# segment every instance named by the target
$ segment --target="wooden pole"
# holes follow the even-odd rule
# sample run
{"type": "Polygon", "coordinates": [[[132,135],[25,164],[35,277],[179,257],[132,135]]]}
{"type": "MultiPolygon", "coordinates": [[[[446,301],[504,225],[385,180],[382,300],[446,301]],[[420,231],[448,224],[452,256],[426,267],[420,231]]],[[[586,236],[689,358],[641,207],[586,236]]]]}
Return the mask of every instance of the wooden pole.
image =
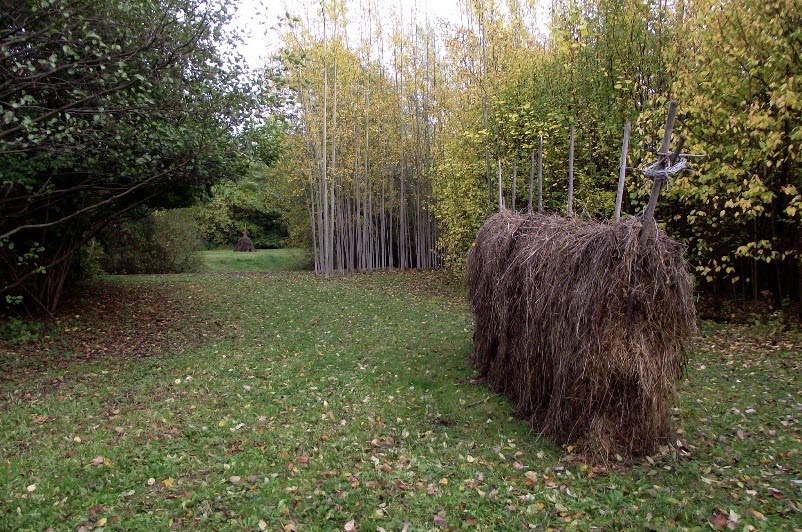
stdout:
{"type": "MultiPolygon", "coordinates": [[[[644,213],[640,237],[640,244],[644,245],[651,231],[652,224],[657,203],[662,187],[666,180],[666,177],[657,177],[654,181],[648,205],[644,213]]],[[[685,137],[681,136],[676,147],[675,151],[671,154],[665,157],[664,169],[671,168],[685,142],[685,137]]]]}
{"type": "Polygon", "coordinates": [[[670,146],[670,142],[676,117],[677,109],[677,102],[672,100],[669,104],[669,109],[664,134],[661,145],[660,154],[667,154],[670,146]]]}
{"type": "Polygon", "coordinates": [[[629,139],[631,128],[631,122],[627,121],[625,125],[620,164],[620,168],[615,207],[615,219],[616,223],[620,222],[626,171],[626,167],[629,139]]]}
{"type": "Polygon", "coordinates": [[[568,193],[567,216],[573,216],[574,180],[574,127],[571,125],[569,137],[569,170],[568,193]]]}
{"type": "MultiPolygon", "coordinates": [[[[670,101],[669,108],[664,135],[661,145],[660,153],[664,160],[664,168],[670,167],[671,163],[671,157],[668,153],[671,138],[676,117],[677,105],[677,101],[670,101]]],[[[656,178],[653,185],[649,201],[643,216],[643,228],[650,226],[654,218],[654,214],[664,180],[663,178],[656,178]]],[[[641,240],[643,240],[647,231],[641,231],[641,240]]]]}
{"type": "Polygon", "coordinates": [[[528,196],[527,211],[531,213],[533,208],[533,186],[535,170],[535,150],[533,149],[530,156],[530,167],[528,189],[528,196]]]}
{"type": "Polygon", "coordinates": [[[543,139],[542,135],[539,136],[538,159],[538,212],[543,213],[543,145],[543,139]]]}
{"type": "MultiPolygon", "coordinates": [[[[662,177],[657,177],[654,181],[648,205],[644,213],[639,238],[639,246],[644,247],[651,232],[652,224],[656,205],[664,180],[662,177]]],[[[669,103],[669,109],[663,138],[659,155],[664,158],[663,168],[671,167],[673,154],[669,155],[668,151],[676,117],[677,104],[675,100],[669,103]]],[[[632,272],[631,286],[627,308],[627,321],[631,324],[633,320],[636,287],[638,286],[639,282],[637,270],[632,272]]],[[[679,155],[681,147],[684,143],[684,137],[680,137],[680,141],[675,153],[679,155]]]]}
{"type": "Polygon", "coordinates": [[[505,209],[504,208],[503,186],[502,183],[502,162],[500,156],[497,160],[497,166],[498,188],[498,202],[499,212],[505,209]]]}
{"type": "Polygon", "coordinates": [[[511,207],[512,211],[516,211],[517,177],[517,154],[513,157],[512,170],[512,174],[511,207]]]}

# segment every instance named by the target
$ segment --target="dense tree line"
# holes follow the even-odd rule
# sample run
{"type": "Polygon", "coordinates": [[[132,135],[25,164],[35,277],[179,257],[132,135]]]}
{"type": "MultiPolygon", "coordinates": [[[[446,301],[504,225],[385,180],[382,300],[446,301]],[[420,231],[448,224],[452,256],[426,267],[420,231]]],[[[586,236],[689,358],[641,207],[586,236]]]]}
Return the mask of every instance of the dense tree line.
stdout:
{"type": "Polygon", "coordinates": [[[325,2],[307,10],[307,18],[288,20],[283,57],[291,89],[295,93],[297,114],[295,155],[298,184],[306,202],[315,269],[327,275],[333,272],[395,268],[427,268],[439,265],[432,197],[432,183],[437,119],[434,105],[437,77],[433,29],[405,23],[398,14],[393,32],[384,32],[376,6],[365,5],[358,36],[348,35],[349,23],[342,2],[325,2]]]}
{"type": "Polygon", "coordinates": [[[318,272],[440,266],[444,262],[459,268],[480,224],[498,207],[525,209],[535,149],[543,139],[544,207],[555,212],[566,209],[569,128],[575,130],[574,210],[578,216],[612,217],[623,123],[633,122],[625,213],[642,211],[651,183],[636,170],[654,160],[667,100],[680,102],[677,132],[687,136],[686,150],[706,155],[668,185],[657,218],[686,244],[700,289],[757,298],[769,293],[777,302],[800,297],[802,188],[800,166],[802,135],[802,6],[782,0],[554,0],[545,8],[515,0],[466,0],[459,21],[435,21],[371,1],[309,0],[281,25],[284,44],[278,59],[285,85],[274,89],[275,74],[250,77],[226,51],[236,48],[224,31],[232,10],[227,0],[149,0],[141,1],[29,0],[2,3],[0,78],[0,289],[7,305],[22,301],[50,311],[74,275],[81,246],[114,220],[189,203],[213,190],[214,201],[195,213],[219,241],[272,214],[288,221],[291,240],[305,233],[318,272]],[[292,99],[278,130],[263,118],[277,94],[292,99]],[[247,176],[239,185],[213,187],[222,177],[247,176]]]}
{"type": "Polygon", "coordinates": [[[343,247],[338,238],[387,236],[375,249],[391,248],[392,263],[380,258],[378,266],[412,264],[402,259],[411,235],[436,233],[435,246],[450,265],[460,266],[480,224],[500,203],[520,209],[527,205],[527,183],[539,138],[544,138],[544,199],[547,210],[566,209],[569,128],[575,128],[575,210],[578,215],[612,218],[624,122],[633,122],[624,213],[637,214],[643,209],[651,184],[638,170],[655,159],[667,102],[678,99],[680,111],[676,132],[687,136],[686,150],[706,156],[693,161],[693,169],[672,180],[658,208],[658,218],[673,235],[685,241],[700,289],[719,293],[799,299],[802,189],[800,172],[802,48],[802,8],[798,2],[742,0],[553,0],[546,11],[520,1],[473,0],[463,3],[461,23],[400,24],[399,14],[378,15],[375,3],[347,4],[363,29],[358,38],[346,35],[345,4],[325,1],[320,16],[297,20],[285,51],[294,68],[296,94],[300,102],[299,136],[307,140],[298,156],[313,162],[305,170],[307,201],[320,269],[330,269],[328,254],[343,247]],[[394,31],[385,30],[378,20],[394,19],[394,31]],[[419,219],[416,193],[423,201],[424,217],[419,219]],[[414,224],[425,219],[425,232],[414,224]],[[434,212],[436,224],[424,216],[434,212]]]}
{"type": "Polygon", "coordinates": [[[221,53],[227,42],[225,27],[232,9],[226,0],[208,2],[196,0],[95,1],[77,0],[24,0],[20,2],[3,2],[0,23],[0,173],[0,293],[7,304],[23,303],[29,308],[50,311],[57,305],[63,289],[75,275],[78,252],[81,246],[112,221],[158,208],[186,205],[215,180],[241,174],[247,161],[242,155],[247,148],[234,134],[267,101],[264,83],[255,84],[233,60],[221,53]]]}

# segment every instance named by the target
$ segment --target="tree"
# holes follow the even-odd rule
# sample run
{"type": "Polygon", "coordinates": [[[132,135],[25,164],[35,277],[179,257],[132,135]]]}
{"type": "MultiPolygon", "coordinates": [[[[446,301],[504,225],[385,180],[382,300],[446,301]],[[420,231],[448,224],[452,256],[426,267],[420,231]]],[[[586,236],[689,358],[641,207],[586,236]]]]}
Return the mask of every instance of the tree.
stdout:
{"type": "Polygon", "coordinates": [[[689,2],[682,34],[687,36],[680,45],[681,55],[674,91],[683,103],[683,124],[688,131],[688,148],[708,156],[698,164],[698,171],[678,179],[669,194],[678,211],[671,226],[686,238],[700,279],[719,289],[725,280],[734,289],[758,299],[761,290],[770,290],[780,305],[785,297],[802,294],[801,269],[802,251],[802,102],[802,6],[799,2],[743,0],[720,2],[701,0],[689,2]]]}
{"type": "Polygon", "coordinates": [[[438,264],[432,200],[432,174],[434,142],[433,124],[438,111],[430,99],[438,66],[431,29],[414,26],[408,32],[398,31],[391,36],[392,56],[384,57],[384,34],[368,6],[368,34],[378,36],[374,39],[360,39],[361,47],[355,50],[349,47],[345,9],[339,2],[325,2],[320,9],[306,13],[320,13],[320,20],[308,21],[292,20],[286,35],[286,48],[282,53],[299,109],[299,118],[294,132],[303,151],[294,151],[296,173],[301,173],[309,216],[315,269],[327,276],[335,272],[387,268],[432,267],[438,264]]]}
{"type": "Polygon", "coordinates": [[[149,208],[186,205],[203,187],[225,176],[237,175],[244,169],[242,151],[231,131],[243,123],[258,102],[264,102],[264,88],[250,83],[243,72],[221,54],[231,7],[226,0],[209,2],[197,0],[92,1],[80,0],[24,0],[18,3],[4,2],[0,27],[0,114],[0,211],[0,268],[1,276],[0,293],[11,303],[24,301],[28,308],[52,311],[75,270],[73,261],[80,246],[112,220],[149,208]]]}

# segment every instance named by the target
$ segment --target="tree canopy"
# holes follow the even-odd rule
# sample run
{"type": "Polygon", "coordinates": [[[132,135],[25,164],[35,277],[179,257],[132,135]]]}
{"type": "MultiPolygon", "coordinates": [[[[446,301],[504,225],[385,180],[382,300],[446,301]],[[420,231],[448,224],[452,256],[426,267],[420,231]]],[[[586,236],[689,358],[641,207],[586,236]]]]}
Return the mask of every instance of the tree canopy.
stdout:
{"type": "Polygon", "coordinates": [[[306,149],[295,156],[300,162],[297,185],[306,192],[311,231],[324,255],[332,249],[327,239],[359,242],[365,230],[389,256],[368,267],[404,266],[410,243],[420,241],[427,249],[429,230],[417,224],[419,213],[431,212],[436,216],[433,265],[442,260],[459,268],[480,224],[499,206],[527,205],[525,180],[541,136],[544,144],[544,200],[547,210],[566,209],[569,127],[575,129],[575,211],[601,219],[612,217],[624,122],[633,124],[624,212],[640,214],[650,191],[650,182],[637,170],[655,159],[667,101],[678,100],[680,112],[676,133],[687,136],[686,150],[706,156],[694,160],[693,169],[672,181],[658,209],[658,217],[671,234],[686,242],[700,290],[755,296],[769,290],[777,301],[799,297],[801,247],[800,118],[799,78],[802,73],[802,10],[798,2],[742,0],[686,0],[678,3],[649,0],[557,0],[544,9],[530,3],[478,0],[461,5],[461,22],[411,20],[374,2],[323,2],[323,9],[310,7],[286,32],[285,58],[301,112],[296,132],[306,149]],[[405,194],[410,184],[419,195],[405,194]]]}
{"type": "Polygon", "coordinates": [[[64,286],[75,270],[76,251],[96,232],[115,219],[148,209],[186,205],[214,181],[243,173],[245,147],[236,134],[271,103],[266,78],[247,74],[234,55],[223,53],[237,44],[225,28],[233,8],[227,0],[146,0],[142,1],[24,0],[18,3],[4,2],[0,27],[0,193],[0,272],[0,291],[8,303],[22,301],[48,311],[55,307],[64,286]]]}
{"type": "Polygon", "coordinates": [[[459,269],[481,223],[498,207],[525,208],[536,147],[543,141],[544,205],[554,212],[565,208],[570,127],[575,132],[574,209],[579,216],[612,217],[623,124],[633,122],[624,212],[635,216],[643,210],[651,183],[637,169],[654,160],[667,101],[679,101],[678,133],[687,136],[686,150],[701,154],[690,171],[672,180],[657,211],[664,228],[686,244],[699,289],[756,297],[767,291],[779,302],[802,294],[802,183],[800,179],[802,43],[802,6],[782,0],[554,0],[546,8],[530,2],[481,0],[462,3],[460,22],[415,17],[374,1],[300,1],[279,26],[283,45],[269,69],[255,77],[242,70],[226,28],[233,8],[226,0],[145,0],[141,1],[27,0],[2,10],[0,82],[0,168],[2,183],[0,230],[1,291],[9,303],[25,297],[51,309],[74,268],[75,251],[101,227],[120,217],[156,208],[186,205],[200,195],[217,194],[204,212],[206,226],[221,234],[242,231],[236,225],[281,214],[294,241],[308,241],[319,272],[450,265],[459,269]],[[281,121],[265,121],[266,108],[286,98],[281,121]],[[212,186],[223,178],[247,176],[239,185],[212,186]]]}

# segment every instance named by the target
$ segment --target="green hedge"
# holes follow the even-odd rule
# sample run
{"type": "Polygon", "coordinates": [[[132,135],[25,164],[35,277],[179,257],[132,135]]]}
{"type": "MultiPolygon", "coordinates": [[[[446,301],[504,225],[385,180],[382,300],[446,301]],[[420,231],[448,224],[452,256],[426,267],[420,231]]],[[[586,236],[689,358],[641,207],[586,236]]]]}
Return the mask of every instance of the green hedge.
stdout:
{"type": "Polygon", "coordinates": [[[99,239],[103,251],[98,260],[100,266],[105,273],[122,274],[181,273],[201,270],[201,258],[197,252],[203,248],[197,225],[184,209],[154,213],[137,220],[119,222],[108,227],[104,230],[99,239]]]}

